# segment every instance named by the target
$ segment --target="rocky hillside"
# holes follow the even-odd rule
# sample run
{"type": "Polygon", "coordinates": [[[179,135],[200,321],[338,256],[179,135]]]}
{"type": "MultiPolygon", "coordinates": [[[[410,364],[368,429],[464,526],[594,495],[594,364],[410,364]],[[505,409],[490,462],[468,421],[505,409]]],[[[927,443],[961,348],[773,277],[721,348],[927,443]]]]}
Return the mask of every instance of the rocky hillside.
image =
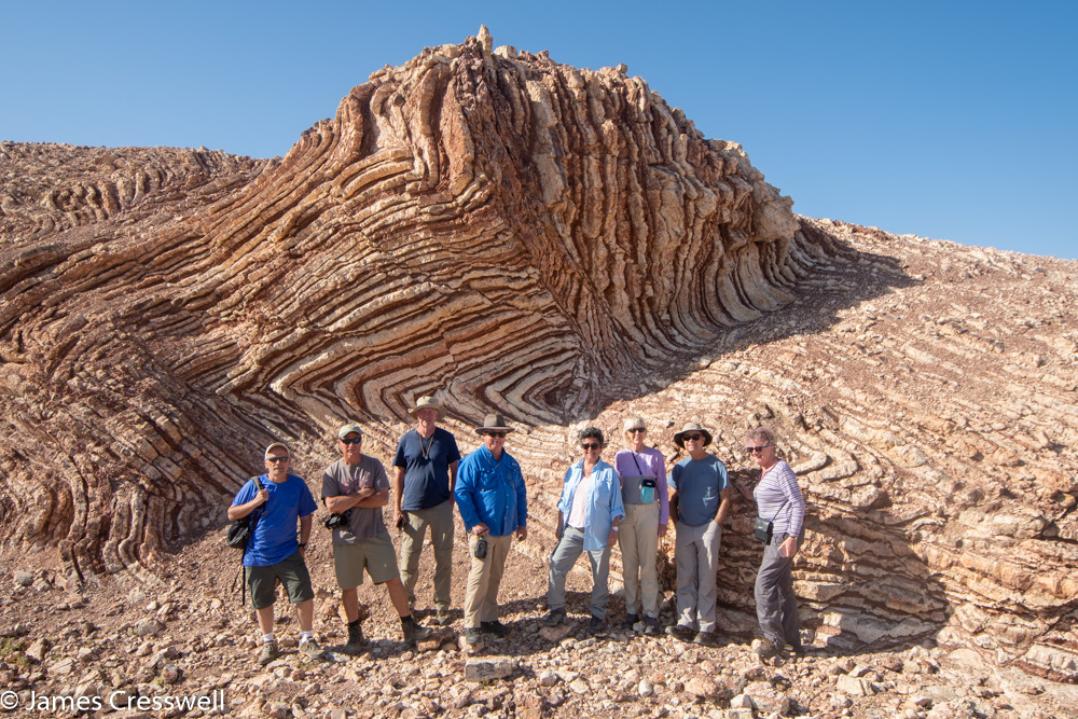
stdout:
{"type": "MultiPolygon", "coordinates": [[[[208,151],[0,144],[0,537],[7,566],[21,573],[2,606],[8,634],[40,632],[41,612],[60,603],[96,628],[131,630],[152,612],[163,625],[141,640],[150,653],[204,619],[217,629],[176,649],[192,662],[212,645],[240,663],[247,634],[223,580],[234,557],[218,556],[225,505],[273,437],[293,442],[309,480],[331,456],[330,429],[347,417],[369,426],[368,450],[386,461],[416,396],[436,393],[451,410],[445,422],[470,449],[475,422],[487,411],[503,411],[519,428],[509,449],[524,465],[532,499],[532,534],[512,557],[525,569],[505,590],[522,622],[538,611],[542,562],[551,547],[556,492],[579,425],[595,422],[615,436],[629,411],[649,418],[656,444],[674,459],[671,435],[684,421],[699,420],[716,430],[716,450],[732,468],[748,468],[739,448],[745,427],[774,425],[811,505],[806,546],[795,571],[803,613],[815,645],[829,651],[907,657],[923,651],[964,652],[966,677],[1041,676],[1047,681],[1026,708],[1053,713],[1060,682],[1078,682],[1078,401],[1077,263],[958,246],[797,216],[735,143],[705,139],[683,115],[622,67],[589,72],[480,39],[425,50],[406,65],[379,71],[344,98],[335,117],[312,126],[282,160],[256,161],[208,151]]],[[[741,641],[752,634],[751,585],[757,560],[744,503],[726,530],[720,583],[725,633],[741,641]]],[[[29,686],[60,679],[47,663],[6,669],[29,686]]],[[[97,645],[96,630],[50,638],[58,652],[97,645]]],[[[638,668],[637,676],[661,687],[643,716],[684,693],[638,668]]],[[[794,702],[819,714],[836,674],[794,702]]],[[[128,671],[114,648],[100,644],[97,671],[128,671]]],[[[563,706],[600,699],[593,685],[564,691],[563,706]]],[[[1020,708],[997,686],[985,706],[1002,713],[1020,708]]],[[[428,678],[442,705],[453,670],[428,678]]],[[[644,665],[656,640],[626,638],[644,665]]],[[[484,711],[518,707],[512,690],[484,711]]],[[[535,655],[557,668],[557,641],[535,655]]],[[[22,637],[9,637],[8,649],[23,657],[22,637]]]]}

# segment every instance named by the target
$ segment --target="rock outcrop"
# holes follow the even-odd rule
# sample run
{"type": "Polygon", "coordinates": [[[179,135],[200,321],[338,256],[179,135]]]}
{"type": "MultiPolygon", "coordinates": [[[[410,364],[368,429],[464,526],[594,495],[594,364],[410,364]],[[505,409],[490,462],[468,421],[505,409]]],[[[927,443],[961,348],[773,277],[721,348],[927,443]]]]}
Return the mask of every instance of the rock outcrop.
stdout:
{"type": "MultiPolygon", "coordinates": [[[[501,411],[520,427],[511,449],[525,467],[532,491],[535,532],[522,549],[538,558],[549,548],[557,487],[582,421],[612,430],[629,410],[649,417],[662,448],[680,423],[696,418],[718,429],[717,451],[738,467],[741,430],[758,422],[776,425],[813,508],[797,588],[819,640],[842,646],[907,646],[927,638],[974,647],[992,661],[1060,678],[1078,678],[1076,379],[1075,264],[898,237],[851,226],[798,218],[734,143],[705,139],[683,115],[622,68],[587,71],[493,44],[487,36],[427,50],[400,68],[384,68],[347,95],[334,118],[317,123],[278,161],[255,161],[206,151],[96,149],[0,144],[0,408],[0,537],[9,552],[56,546],[72,584],[101,571],[152,571],[160,557],[222,524],[224,501],[259,464],[260,450],[272,437],[293,442],[309,477],[329,455],[328,430],[349,416],[369,426],[367,451],[387,459],[416,396],[436,393],[450,410],[445,422],[470,447],[471,427],[487,411],[501,411]]],[[[747,506],[726,536],[722,598],[731,630],[749,633],[756,550],[746,538],[747,506]]]]}

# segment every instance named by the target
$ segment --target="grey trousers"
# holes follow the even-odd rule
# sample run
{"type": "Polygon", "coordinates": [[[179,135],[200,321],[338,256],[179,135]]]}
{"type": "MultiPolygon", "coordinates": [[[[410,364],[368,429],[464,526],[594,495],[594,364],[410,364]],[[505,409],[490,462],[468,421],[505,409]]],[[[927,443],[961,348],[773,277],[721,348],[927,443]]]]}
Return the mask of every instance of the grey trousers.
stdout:
{"type": "Polygon", "coordinates": [[[402,579],[411,607],[415,604],[414,590],[418,577],[418,567],[426,529],[430,526],[435,562],[434,584],[436,608],[448,609],[450,605],[450,596],[454,531],[453,507],[449,500],[441,504],[424,510],[406,510],[406,521],[400,539],[400,564],[402,579]]]}
{"type": "Polygon", "coordinates": [[[580,554],[587,553],[591,568],[593,581],[590,611],[593,617],[605,620],[608,597],[608,585],[610,545],[601,550],[583,550],[584,534],[582,530],[566,526],[564,531],[550,558],[547,605],[552,610],[565,608],[565,585],[567,576],[580,554]]]}
{"type": "Polygon", "coordinates": [[[721,541],[721,526],[714,520],[704,525],[693,527],[677,521],[676,526],[675,557],[677,574],[676,589],[677,611],[677,623],[685,627],[696,628],[703,632],[714,632],[716,628],[716,577],[718,566],[718,557],[721,541]]]}
{"type": "Polygon", "coordinates": [[[771,641],[780,648],[787,644],[797,649],[801,645],[799,630],[798,605],[793,589],[792,572],[792,558],[781,557],[778,552],[778,547],[786,537],[773,537],[771,542],[764,547],[763,557],[756,579],[754,591],[758,621],[764,637],[771,641]]]}

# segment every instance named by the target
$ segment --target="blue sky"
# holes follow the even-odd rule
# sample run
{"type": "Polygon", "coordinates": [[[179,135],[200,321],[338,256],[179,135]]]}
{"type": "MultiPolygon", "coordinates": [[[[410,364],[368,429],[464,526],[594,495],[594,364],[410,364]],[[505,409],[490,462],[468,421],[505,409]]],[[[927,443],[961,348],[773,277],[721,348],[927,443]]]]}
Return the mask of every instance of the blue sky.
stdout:
{"type": "Polygon", "coordinates": [[[0,17],[0,139],[117,146],[146,145],[201,146],[260,157],[284,154],[307,126],[334,113],[340,98],[377,68],[404,62],[426,46],[461,41],[486,22],[498,44],[534,51],[548,49],[555,61],[592,68],[624,62],[672,105],[683,109],[706,136],[739,141],[768,180],[794,199],[796,211],[965,243],[1078,259],[1078,236],[1073,219],[1078,190],[1078,3],[1066,2],[648,2],[397,2],[117,2],[99,2],[7,3],[0,17]]]}

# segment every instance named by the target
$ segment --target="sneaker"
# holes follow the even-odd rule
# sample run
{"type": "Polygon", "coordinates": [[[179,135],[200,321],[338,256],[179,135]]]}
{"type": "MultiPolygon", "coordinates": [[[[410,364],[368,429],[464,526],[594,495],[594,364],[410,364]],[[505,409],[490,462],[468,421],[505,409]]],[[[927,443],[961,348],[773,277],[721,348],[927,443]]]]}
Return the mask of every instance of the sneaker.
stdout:
{"type": "Polygon", "coordinates": [[[450,611],[448,608],[440,607],[436,609],[434,619],[433,618],[434,623],[440,626],[446,626],[452,623],[452,616],[450,611]]]}
{"type": "Polygon", "coordinates": [[[563,624],[566,619],[566,613],[563,607],[558,609],[551,609],[542,621],[545,626],[557,626],[563,624]]]}
{"type": "Polygon", "coordinates": [[[483,642],[483,640],[479,629],[472,627],[466,629],[463,635],[464,642],[470,649],[475,649],[481,646],[483,642]]]}
{"type": "Polygon", "coordinates": [[[657,618],[653,617],[645,616],[643,621],[644,623],[644,634],[653,636],[660,634],[660,626],[657,618]]]}
{"type": "Polygon", "coordinates": [[[718,638],[715,632],[705,631],[698,631],[692,641],[695,644],[713,647],[718,645],[718,638]]]}
{"type": "Polygon", "coordinates": [[[305,641],[301,641],[299,645],[299,651],[306,655],[309,659],[316,660],[324,658],[324,652],[316,640],[312,638],[305,641]]]}
{"type": "Polygon", "coordinates": [[[605,631],[606,623],[605,619],[593,616],[592,616],[588,624],[587,629],[588,633],[594,635],[600,634],[605,631]]]}
{"type": "Polygon", "coordinates": [[[360,653],[367,645],[367,641],[363,635],[361,625],[358,623],[347,625],[348,631],[348,638],[345,650],[350,653],[360,653]]]}
{"type": "Polygon", "coordinates": [[[508,628],[498,620],[481,622],[480,629],[481,632],[494,635],[500,638],[506,636],[508,632],[508,628]]]}
{"type": "Polygon", "coordinates": [[[625,619],[623,623],[623,628],[627,629],[632,630],[635,625],[640,621],[638,614],[627,614],[625,619]]]}
{"type": "Polygon", "coordinates": [[[691,627],[679,624],[671,625],[666,628],[666,634],[683,641],[690,641],[694,638],[695,632],[691,627]]]}
{"type": "Polygon", "coordinates": [[[276,659],[280,654],[277,643],[275,642],[264,642],[258,656],[258,663],[263,666],[264,666],[276,659]]]}

